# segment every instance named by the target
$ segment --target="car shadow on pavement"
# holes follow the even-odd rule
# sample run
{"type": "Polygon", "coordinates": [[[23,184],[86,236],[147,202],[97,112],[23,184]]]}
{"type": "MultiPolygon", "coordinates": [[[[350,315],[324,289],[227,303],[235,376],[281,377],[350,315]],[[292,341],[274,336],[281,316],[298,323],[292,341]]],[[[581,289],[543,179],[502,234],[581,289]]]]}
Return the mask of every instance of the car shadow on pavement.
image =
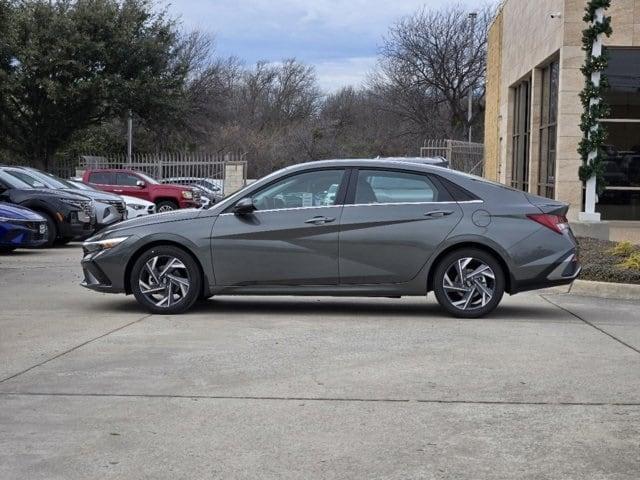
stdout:
{"type": "MultiPolygon", "coordinates": [[[[290,299],[276,298],[244,298],[222,297],[200,302],[193,307],[188,314],[213,314],[246,315],[259,314],[267,317],[271,315],[312,315],[317,316],[338,315],[365,315],[371,317],[407,316],[449,319],[453,318],[444,311],[433,301],[426,301],[418,299],[410,302],[392,299],[385,301],[378,299],[367,302],[360,299],[344,298],[302,299],[296,296],[290,299]]],[[[485,319],[495,319],[540,320],[544,313],[548,313],[548,305],[537,306],[501,305],[490,315],[485,319]]]]}

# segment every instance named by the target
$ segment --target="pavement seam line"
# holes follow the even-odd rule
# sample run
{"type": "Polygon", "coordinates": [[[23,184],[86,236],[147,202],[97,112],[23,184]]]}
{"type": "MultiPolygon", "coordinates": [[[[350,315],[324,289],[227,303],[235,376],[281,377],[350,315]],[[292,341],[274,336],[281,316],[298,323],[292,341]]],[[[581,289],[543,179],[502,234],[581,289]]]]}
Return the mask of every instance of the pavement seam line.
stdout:
{"type": "Polygon", "coordinates": [[[630,349],[639,354],[640,354],[640,349],[633,346],[629,344],[591,322],[583,318],[577,314],[558,304],[549,299],[544,295],[540,295],[544,300],[578,319],[587,325],[602,333],[624,346],[630,349]]]}
{"type": "Polygon", "coordinates": [[[62,352],[57,354],[34,365],[0,380],[0,384],[8,381],[24,374],[32,370],[48,363],[72,352],[81,348],[93,342],[103,338],[113,333],[117,332],[137,323],[151,316],[151,314],[147,314],[140,318],[95,337],[85,341],[62,352]]]}
{"type": "Polygon", "coordinates": [[[534,401],[467,400],[421,399],[386,398],[316,397],[241,396],[223,395],[192,395],[170,394],[128,394],[96,393],[26,392],[0,392],[0,396],[38,396],[107,398],[146,398],[169,399],[193,399],[216,400],[255,400],[278,401],[304,401],[327,402],[360,402],[383,403],[414,403],[447,404],[494,405],[552,406],[640,406],[640,402],[556,402],[534,401]]]}

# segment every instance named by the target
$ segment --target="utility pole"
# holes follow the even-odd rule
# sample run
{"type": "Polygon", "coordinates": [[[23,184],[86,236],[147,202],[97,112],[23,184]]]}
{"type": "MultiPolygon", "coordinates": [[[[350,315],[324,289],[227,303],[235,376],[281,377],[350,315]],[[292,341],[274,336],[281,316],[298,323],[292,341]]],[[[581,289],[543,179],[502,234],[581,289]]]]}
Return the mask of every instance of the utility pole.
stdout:
{"type": "MultiPolygon", "coordinates": [[[[470,144],[472,141],[472,124],[471,124],[473,116],[472,110],[473,108],[473,87],[474,89],[473,81],[470,79],[468,90],[468,141],[470,144]]],[[[477,16],[477,12],[469,12],[470,28],[470,33],[469,62],[470,72],[473,61],[474,49],[474,45],[475,23],[477,16]]]]}
{"type": "Polygon", "coordinates": [[[127,161],[130,166],[132,162],[132,146],[133,136],[132,129],[133,125],[132,120],[132,112],[130,108],[128,112],[127,131],[127,161]]]}

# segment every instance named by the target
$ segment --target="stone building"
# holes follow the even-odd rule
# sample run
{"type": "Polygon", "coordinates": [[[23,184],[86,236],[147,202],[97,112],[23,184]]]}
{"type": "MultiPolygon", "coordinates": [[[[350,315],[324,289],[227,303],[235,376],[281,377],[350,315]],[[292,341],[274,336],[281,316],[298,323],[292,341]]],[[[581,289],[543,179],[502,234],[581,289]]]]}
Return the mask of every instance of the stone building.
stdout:
{"type": "MultiPolygon", "coordinates": [[[[586,56],[582,48],[582,31],[586,26],[582,19],[587,1],[583,0],[504,0],[489,31],[488,50],[485,134],[486,176],[521,189],[571,203],[570,219],[575,220],[582,208],[583,188],[578,176],[578,168],[582,163],[576,149],[581,136],[579,126],[582,107],[578,95],[584,85],[584,78],[580,70],[586,56]]],[[[612,114],[605,124],[609,134],[606,147],[607,157],[605,162],[607,190],[600,198],[597,209],[612,228],[628,230],[634,226],[630,221],[640,221],[640,0],[614,0],[607,14],[612,17],[613,35],[604,42],[610,58],[608,73],[611,85],[606,99],[612,107],[612,114]]]]}

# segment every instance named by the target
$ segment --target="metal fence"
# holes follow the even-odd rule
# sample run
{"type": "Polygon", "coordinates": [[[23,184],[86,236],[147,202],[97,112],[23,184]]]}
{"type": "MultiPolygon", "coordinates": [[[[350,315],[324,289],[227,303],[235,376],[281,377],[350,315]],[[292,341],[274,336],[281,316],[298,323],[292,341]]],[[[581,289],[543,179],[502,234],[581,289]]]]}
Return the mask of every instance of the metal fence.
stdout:
{"type": "Polygon", "coordinates": [[[140,171],[159,180],[171,178],[197,177],[224,180],[225,174],[225,165],[229,162],[243,162],[243,155],[235,154],[199,153],[158,153],[150,154],[141,153],[132,155],[130,160],[126,154],[105,156],[93,155],[85,155],[80,157],[79,169],[125,168],[140,171]]]}
{"type": "Polygon", "coordinates": [[[449,162],[450,168],[475,175],[482,175],[484,167],[484,144],[478,143],[445,139],[437,140],[426,140],[421,148],[420,153],[421,157],[445,157],[449,162]]]}

